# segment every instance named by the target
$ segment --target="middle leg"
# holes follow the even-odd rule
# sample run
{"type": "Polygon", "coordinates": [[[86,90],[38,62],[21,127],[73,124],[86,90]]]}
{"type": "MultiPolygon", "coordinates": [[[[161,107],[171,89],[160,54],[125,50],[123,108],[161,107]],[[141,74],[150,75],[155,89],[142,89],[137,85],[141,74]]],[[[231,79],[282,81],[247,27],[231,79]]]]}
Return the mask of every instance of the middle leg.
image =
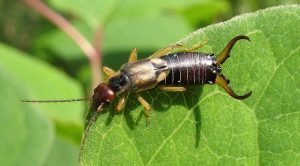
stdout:
{"type": "Polygon", "coordinates": [[[151,106],[149,104],[140,94],[141,93],[136,93],[137,98],[140,103],[141,103],[145,110],[145,112],[147,124],[149,124],[149,119],[151,110],[151,106]]]}

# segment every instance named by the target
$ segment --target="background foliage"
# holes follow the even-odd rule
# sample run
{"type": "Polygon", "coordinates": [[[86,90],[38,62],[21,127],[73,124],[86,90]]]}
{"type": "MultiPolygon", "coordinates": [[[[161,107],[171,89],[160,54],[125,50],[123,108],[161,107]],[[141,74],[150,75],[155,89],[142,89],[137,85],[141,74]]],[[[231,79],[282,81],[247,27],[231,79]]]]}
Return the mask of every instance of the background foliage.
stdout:
{"type": "MultiPolygon", "coordinates": [[[[79,147],[83,125],[83,115],[88,105],[82,103],[56,104],[28,104],[20,103],[19,99],[39,99],[80,98],[90,93],[90,77],[89,64],[82,52],[66,35],[22,2],[14,0],[10,1],[0,0],[0,42],[0,127],[0,131],[2,135],[0,139],[0,165],[77,165],[79,147]]],[[[209,151],[208,147],[202,148],[203,141],[212,146],[222,156],[217,164],[241,164],[248,157],[241,156],[238,163],[222,150],[230,150],[227,143],[230,135],[240,133],[245,135],[237,135],[232,142],[237,144],[241,151],[231,151],[248,153],[245,149],[255,149],[244,156],[255,156],[254,152],[256,148],[263,149],[261,155],[266,157],[260,160],[250,159],[248,164],[300,164],[299,158],[295,157],[299,155],[299,120],[296,97],[299,92],[296,88],[299,84],[296,59],[291,58],[291,64],[283,65],[285,70],[277,70],[274,79],[274,87],[266,85],[265,96],[254,95],[252,99],[245,104],[233,101],[221,95],[215,95],[215,98],[204,98],[212,92],[216,94],[216,89],[209,87],[202,89],[189,100],[182,105],[172,105],[183,98],[181,94],[177,95],[161,93],[157,91],[145,94],[146,98],[153,102],[155,108],[163,108],[168,111],[159,112],[155,111],[150,127],[146,127],[139,105],[131,98],[124,114],[115,116],[111,124],[124,123],[131,137],[137,137],[136,133],[144,133],[149,140],[139,139],[142,144],[153,143],[160,144],[162,140],[152,136],[154,130],[166,135],[171,131],[159,126],[177,123],[178,117],[186,117],[188,122],[190,117],[185,116],[186,112],[176,112],[183,109],[193,110],[200,97],[210,102],[222,100],[232,104],[233,108],[223,111],[219,104],[212,106],[204,103],[200,110],[204,110],[199,116],[199,111],[190,111],[190,116],[194,116],[190,127],[178,132],[182,135],[191,135],[192,149],[209,151]],[[237,108],[251,106],[256,101],[257,105],[262,104],[261,109],[244,111],[240,112],[237,108]],[[255,120],[253,111],[260,114],[255,114],[261,125],[255,126],[249,120],[255,120]],[[210,131],[208,137],[217,138],[206,140],[200,134],[206,131],[210,131]],[[233,124],[245,123],[246,128],[232,128],[233,124]],[[157,103],[151,94],[157,94],[162,101],[157,103]],[[257,129],[264,132],[260,135],[251,135],[252,131],[257,134],[257,129]],[[139,118],[138,129],[132,122],[139,118]],[[256,137],[263,142],[255,143],[256,137]],[[265,103],[279,103],[275,105],[269,105],[265,103]],[[161,118],[155,114],[162,113],[161,118]],[[280,105],[281,101],[288,105],[280,105]],[[128,110],[140,109],[134,112],[128,110]],[[294,80],[291,85],[289,80],[294,80]],[[272,120],[268,121],[269,116],[272,120]]],[[[141,1],[137,0],[123,1],[119,0],[103,1],[91,1],[75,0],[71,2],[59,0],[48,0],[47,4],[70,20],[85,36],[92,40],[94,31],[100,25],[104,33],[102,45],[103,53],[103,64],[116,69],[127,60],[128,55],[133,48],[139,48],[139,58],[145,57],[158,49],[180,40],[185,36],[199,28],[228,19],[239,14],[281,4],[299,3],[299,1],[283,0],[261,1],[257,0],[245,1],[241,0],[237,1],[210,0],[166,1],[153,0],[141,1]]],[[[269,33],[248,30],[241,28],[253,25],[256,20],[250,19],[238,24],[241,29],[234,31],[234,26],[219,27],[226,36],[219,37],[219,33],[212,28],[206,30],[210,33],[205,35],[201,32],[183,42],[192,45],[204,38],[214,39],[202,50],[209,51],[219,51],[223,45],[238,32],[244,32],[266,48],[264,54],[254,49],[258,44],[254,42],[239,44],[234,55],[249,55],[248,50],[253,51],[248,58],[243,60],[244,56],[238,56],[223,67],[229,68],[227,73],[233,81],[232,86],[237,87],[238,92],[243,92],[250,88],[257,87],[265,82],[258,82],[253,85],[248,84],[250,78],[254,78],[253,74],[261,72],[260,68],[253,69],[254,66],[263,62],[253,60],[256,55],[263,55],[265,71],[271,73],[286,55],[299,55],[299,43],[294,35],[299,35],[299,21],[289,22],[279,29],[273,26],[269,26],[269,33]],[[241,70],[239,75],[233,74],[234,70],[248,64],[247,70],[241,70]],[[274,35],[278,31],[288,34],[287,39],[274,35]],[[245,78],[239,80],[239,76],[243,74],[245,78]],[[238,50],[242,47],[247,49],[238,50]]],[[[133,145],[133,141],[119,140],[123,137],[113,135],[123,133],[122,128],[115,127],[107,142],[103,144],[103,153],[110,156],[105,158],[117,162],[123,155],[129,158],[140,158],[134,153],[138,151],[124,145],[133,145]]],[[[207,163],[216,159],[212,151],[204,156],[182,158],[183,161],[200,162],[207,163]],[[194,157],[198,160],[189,160],[194,157]]],[[[107,122],[108,112],[97,123],[95,131],[101,128],[101,132],[92,132],[91,138],[96,137],[103,132],[103,125],[107,122]]],[[[96,152],[92,145],[99,145],[98,139],[91,139],[85,148],[85,153],[93,156],[96,152]]],[[[85,163],[94,164],[101,159],[84,157],[85,163]]],[[[290,15],[281,19],[290,18],[299,19],[299,7],[295,17],[290,10],[290,15]]],[[[177,148],[188,150],[185,142],[187,138],[179,141],[183,143],[177,148]]],[[[145,159],[140,160],[137,164],[147,163],[147,155],[152,155],[145,152],[145,159]]],[[[277,19],[277,15],[267,18],[268,22],[277,19]]],[[[164,153],[176,152],[171,146],[164,153]]],[[[264,14],[257,20],[264,21],[264,14]]]]}

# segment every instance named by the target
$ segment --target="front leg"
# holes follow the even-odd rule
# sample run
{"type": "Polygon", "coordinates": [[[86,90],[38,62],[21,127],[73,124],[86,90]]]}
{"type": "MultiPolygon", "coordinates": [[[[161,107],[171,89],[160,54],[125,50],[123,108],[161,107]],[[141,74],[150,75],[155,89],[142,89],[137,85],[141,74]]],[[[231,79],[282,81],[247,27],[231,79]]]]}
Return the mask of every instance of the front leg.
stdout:
{"type": "Polygon", "coordinates": [[[131,53],[128,60],[128,63],[131,63],[137,61],[137,50],[138,49],[134,48],[131,53]]]}
{"type": "Polygon", "coordinates": [[[122,94],[120,98],[118,103],[115,108],[116,112],[120,112],[123,108],[125,104],[127,95],[127,93],[123,93],[125,94],[122,94]]]}
{"type": "Polygon", "coordinates": [[[108,67],[104,66],[103,65],[102,70],[108,78],[113,77],[111,76],[115,75],[116,72],[112,69],[108,67]]]}

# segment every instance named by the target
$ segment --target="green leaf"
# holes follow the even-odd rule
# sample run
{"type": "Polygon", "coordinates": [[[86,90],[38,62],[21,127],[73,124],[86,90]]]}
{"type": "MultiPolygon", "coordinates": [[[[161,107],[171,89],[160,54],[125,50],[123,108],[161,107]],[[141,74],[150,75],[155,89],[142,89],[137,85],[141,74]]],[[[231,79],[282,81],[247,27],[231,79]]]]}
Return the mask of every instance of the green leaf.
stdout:
{"type": "Polygon", "coordinates": [[[108,1],[100,0],[95,0],[87,2],[83,0],[75,0],[71,3],[67,1],[54,0],[50,0],[49,3],[50,3],[54,6],[60,10],[66,11],[80,17],[87,24],[92,28],[98,27],[100,21],[102,22],[113,13],[120,4],[123,1],[119,0],[112,0],[108,1]]]}
{"type": "MultiPolygon", "coordinates": [[[[45,55],[44,58],[47,59],[52,58],[49,56],[53,56],[54,55],[50,53],[55,53],[55,55],[62,59],[67,63],[70,63],[73,59],[73,61],[76,60],[81,62],[85,60],[82,59],[86,59],[82,51],[70,37],[64,32],[58,29],[54,30],[39,36],[39,38],[35,41],[33,46],[35,51],[36,53],[37,51],[37,56],[45,55]]],[[[86,26],[88,25],[81,23],[83,22],[74,22],[73,25],[75,27],[83,34],[89,39],[92,35],[91,30],[86,26]]],[[[51,57],[53,58],[57,58],[58,57],[51,57]]]]}
{"type": "MultiPolygon", "coordinates": [[[[104,31],[103,44],[102,48],[104,53],[104,56],[112,52],[119,52],[131,50],[134,48],[141,48],[144,50],[154,50],[165,45],[170,42],[177,40],[192,30],[190,27],[186,25],[185,21],[181,18],[177,16],[171,16],[151,15],[138,19],[126,18],[128,17],[117,19],[111,20],[108,24],[104,31]],[[175,26],[177,29],[170,29],[170,25],[175,26]],[[157,24],[154,29],[153,23],[157,24]],[[140,40],[144,38],[147,38],[147,40],[140,40]],[[158,41],[158,37],[160,38],[158,41]]],[[[84,57],[81,50],[78,47],[64,32],[60,31],[54,31],[40,37],[35,44],[35,48],[40,52],[47,51],[51,51],[57,54],[57,56],[61,57],[67,61],[79,59],[84,57]]],[[[89,39],[92,35],[91,30],[81,22],[75,24],[89,39]]],[[[121,57],[124,55],[120,54],[117,56],[121,57]]]]}
{"type": "MultiPolygon", "coordinates": [[[[179,42],[185,45],[191,46],[208,39],[208,43],[200,50],[204,52],[220,53],[229,40],[238,35],[244,34],[251,38],[251,42],[239,41],[231,52],[231,56],[222,67],[224,75],[231,80],[231,85],[239,95],[253,89],[253,95],[246,100],[238,101],[233,99],[217,86],[190,87],[185,94],[166,93],[155,90],[148,91],[142,94],[152,106],[150,125],[147,126],[143,113],[143,109],[133,96],[127,100],[125,111],[112,117],[106,112],[101,115],[91,129],[83,150],[82,165],[130,165],[259,165],[300,165],[300,144],[299,139],[300,127],[300,102],[298,98],[300,94],[300,74],[299,70],[300,54],[299,40],[300,36],[300,5],[281,6],[239,16],[225,22],[206,27],[197,31],[179,42]]],[[[112,105],[110,111],[114,110],[112,105]]]]}
{"type": "MultiPolygon", "coordinates": [[[[8,75],[10,75],[14,82],[22,85],[24,90],[27,94],[27,98],[18,98],[18,100],[25,99],[38,99],[42,100],[49,99],[58,99],[79,98],[83,98],[82,91],[78,83],[68,77],[60,71],[51,67],[44,62],[40,61],[6,46],[0,43],[0,58],[1,56],[0,66],[7,71],[8,75]]],[[[65,103],[45,104],[27,103],[27,105],[31,105],[47,115],[56,122],[66,124],[73,125],[78,127],[82,127],[82,116],[84,108],[83,103],[65,103]]]]}
{"type": "MultiPolygon", "coordinates": [[[[27,97],[25,87],[21,82],[17,82],[15,77],[11,75],[9,70],[0,65],[0,123],[1,121],[0,130],[1,135],[0,142],[0,165],[42,165],[45,161],[52,145],[54,136],[53,125],[41,112],[30,105],[26,104],[20,102],[20,99],[27,97]]],[[[5,56],[12,56],[2,54],[3,48],[1,46],[1,59],[5,56]]]]}
{"type": "MultiPolygon", "coordinates": [[[[183,1],[179,0],[163,0],[165,1],[157,0],[146,0],[142,1],[138,0],[127,0],[129,1],[116,0],[104,1],[106,0],[91,1],[87,2],[83,0],[75,0],[70,3],[66,1],[50,0],[49,2],[56,8],[60,10],[74,15],[79,17],[83,21],[93,29],[97,28],[99,25],[99,23],[105,26],[111,19],[130,18],[134,19],[137,18],[142,18],[146,16],[155,15],[159,13],[163,15],[169,14],[175,11],[182,10],[189,10],[194,13],[194,12],[203,10],[204,6],[210,8],[210,12],[205,9],[205,15],[209,17],[214,16],[221,11],[226,11],[226,7],[228,10],[228,3],[220,0],[187,0],[183,1]],[[215,8],[221,9],[218,12],[215,8]],[[224,7],[217,7],[221,5],[224,7]]],[[[156,26],[160,24],[151,24],[156,26]]]]}
{"type": "MultiPolygon", "coordinates": [[[[2,147],[0,153],[0,158],[6,160],[1,160],[1,165],[38,165],[54,163],[55,155],[48,159],[49,153],[55,151],[57,142],[53,145],[55,133],[60,136],[64,137],[64,142],[78,146],[80,141],[83,122],[83,118],[84,103],[21,103],[20,100],[25,99],[35,99],[39,100],[48,99],[56,99],[83,98],[82,91],[78,83],[71,79],[60,71],[51,67],[47,64],[7,46],[0,44],[0,73],[1,90],[0,94],[1,100],[0,102],[1,126],[4,126],[0,130],[3,136],[1,143],[2,147]]],[[[70,154],[63,164],[75,165],[73,163],[78,160],[78,148],[72,152],[77,156],[70,154]]]]}
{"type": "Polygon", "coordinates": [[[83,103],[21,103],[20,100],[25,99],[55,99],[82,98],[82,92],[80,86],[74,81],[60,71],[51,67],[47,64],[7,46],[0,43],[0,98],[0,117],[1,125],[0,130],[2,135],[0,143],[1,148],[0,153],[0,165],[35,165],[52,164],[56,162],[61,162],[58,157],[59,148],[63,148],[66,153],[64,164],[74,165],[78,160],[78,147],[82,129],[83,122],[83,112],[84,108],[83,103]],[[63,137],[63,139],[56,139],[54,142],[55,132],[57,137],[63,137]]]}
{"type": "Polygon", "coordinates": [[[57,137],[54,142],[54,144],[49,155],[47,160],[46,163],[47,166],[74,166],[79,165],[78,161],[79,155],[79,148],[78,146],[71,143],[63,138],[57,137]]]}
{"type": "Polygon", "coordinates": [[[204,0],[197,4],[192,4],[188,7],[182,8],[177,9],[179,13],[181,13],[186,19],[189,23],[195,27],[199,27],[199,25],[203,26],[204,25],[208,25],[214,22],[216,22],[216,18],[218,20],[222,20],[225,18],[227,18],[226,15],[229,15],[230,11],[229,11],[231,7],[230,6],[228,1],[224,1],[214,0],[206,1],[204,0]]]}
{"type": "MultiPolygon", "coordinates": [[[[84,33],[86,37],[92,40],[94,31],[101,25],[103,33],[103,43],[102,47],[106,61],[111,61],[110,57],[124,59],[124,52],[130,51],[134,48],[139,48],[140,51],[153,51],[158,48],[162,47],[181,38],[193,29],[199,20],[210,23],[217,16],[227,11],[229,7],[227,2],[216,0],[212,1],[202,0],[175,1],[167,0],[163,1],[155,0],[139,1],[141,0],[120,1],[116,0],[112,1],[95,1],[87,3],[81,0],[72,1],[72,3],[56,0],[49,1],[54,7],[67,13],[72,13],[80,18],[72,22],[80,31],[84,33]],[[112,52],[116,54],[111,55],[112,52]],[[107,56],[109,54],[112,56],[107,56]]],[[[62,31],[56,30],[40,37],[35,43],[35,48],[40,52],[44,50],[54,52],[58,56],[63,58],[68,62],[75,59],[84,58],[82,52],[74,42],[62,31]]]]}

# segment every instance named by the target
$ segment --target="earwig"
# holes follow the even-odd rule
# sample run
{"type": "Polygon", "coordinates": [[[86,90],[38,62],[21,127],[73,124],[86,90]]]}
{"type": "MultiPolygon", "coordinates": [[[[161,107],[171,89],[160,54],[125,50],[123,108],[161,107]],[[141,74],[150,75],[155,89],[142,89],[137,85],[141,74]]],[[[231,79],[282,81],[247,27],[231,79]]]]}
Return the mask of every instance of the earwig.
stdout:
{"type": "Polygon", "coordinates": [[[91,100],[91,114],[84,133],[81,145],[81,150],[91,125],[97,118],[102,109],[114,100],[116,96],[121,96],[116,106],[116,111],[118,112],[122,110],[125,104],[126,97],[128,93],[134,93],[145,110],[147,121],[151,111],[151,107],[145,99],[141,96],[140,92],[155,88],[156,87],[163,91],[182,92],[186,90],[186,87],[191,85],[218,84],[232,97],[239,100],[246,99],[251,95],[252,91],[249,92],[244,95],[237,95],[229,85],[230,81],[226,79],[224,75],[221,74],[221,64],[223,64],[229,56],[231,50],[237,41],[243,39],[250,41],[249,37],[245,36],[235,36],[227,45],[221,53],[217,56],[200,52],[195,52],[198,48],[202,47],[203,43],[190,48],[178,44],[167,47],[158,51],[148,58],[147,59],[137,60],[137,49],[133,49],[129,57],[128,63],[124,64],[117,73],[108,67],[103,67],[103,71],[108,77],[108,81],[105,83],[100,83],[94,90],[93,96],[85,99],[55,100],[23,100],[23,102],[67,102],[87,100],[91,100]],[[175,49],[179,49],[182,51],[173,53],[171,52],[175,49]]]}
{"type": "Polygon", "coordinates": [[[103,71],[109,78],[107,83],[101,83],[95,88],[93,98],[93,108],[96,110],[99,105],[102,104],[106,105],[114,99],[116,95],[121,95],[119,102],[116,107],[116,111],[121,111],[125,103],[125,98],[128,93],[135,93],[138,100],[149,114],[151,107],[147,102],[140,94],[140,92],[157,87],[161,90],[166,91],[180,92],[185,91],[187,86],[192,85],[217,84],[224,88],[227,93],[232,97],[236,99],[241,100],[249,97],[252,92],[240,96],[235,93],[229,85],[230,81],[226,79],[224,75],[221,74],[221,69],[220,65],[224,63],[229,56],[229,54],[234,45],[238,40],[243,39],[250,41],[249,37],[245,36],[235,36],[227,45],[221,53],[217,56],[214,54],[207,54],[200,52],[195,52],[196,49],[200,48],[202,44],[196,46],[192,48],[188,48],[178,44],[167,47],[153,54],[150,58],[139,60],[137,60],[137,50],[135,49],[132,51],[129,57],[128,63],[123,65],[118,73],[107,67],[103,67],[103,71]],[[182,48],[182,52],[171,53],[175,48],[182,48]]]}

